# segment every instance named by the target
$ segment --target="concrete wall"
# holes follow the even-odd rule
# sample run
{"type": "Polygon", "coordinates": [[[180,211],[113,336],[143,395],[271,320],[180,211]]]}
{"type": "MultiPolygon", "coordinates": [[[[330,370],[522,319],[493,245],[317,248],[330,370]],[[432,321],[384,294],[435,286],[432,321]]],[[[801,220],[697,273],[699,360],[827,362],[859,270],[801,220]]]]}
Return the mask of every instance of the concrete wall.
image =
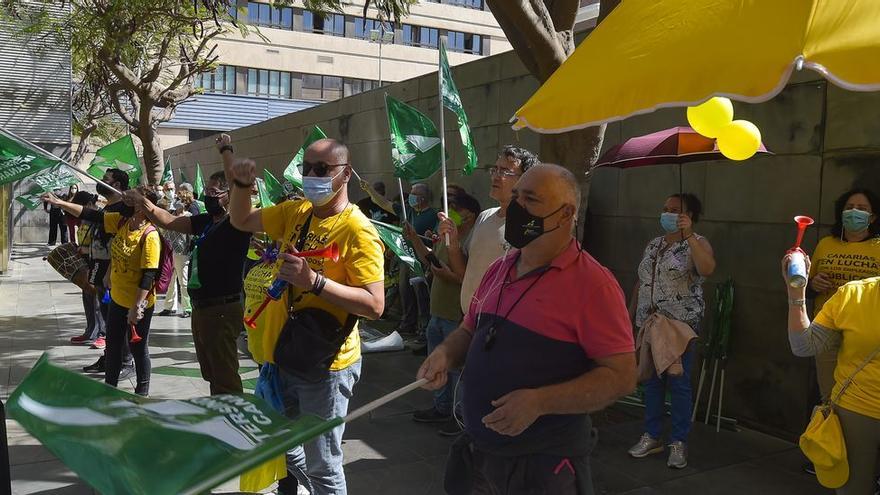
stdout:
{"type": "MultiPolygon", "coordinates": [[[[880,94],[852,93],[833,87],[811,73],[799,74],[781,94],[767,103],[757,105],[735,104],[737,117],[751,120],[761,128],[766,146],[775,153],[739,164],[725,161],[686,164],[683,168],[684,190],[696,193],[703,200],[705,215],[696,230],[709,238],[717,254],[718,270],[705,286],[710,309],[716,283],[733,276],[736,292],[731,358],[727,371],[724,414],[763,430],[792,438],[802,430],[809,407],[812,361],[791,356],[785,332],[786,298],[779,276],[779,258],[794,241],[793,215],[808,214],[820,220],[822,227],[809,229],[805,246],[810,251],[832,221],[832,201],[838,194],[855,185],[880,189],[880,120],[880,94]]],[[[250,157],[279,175],[314,123],[351,146],[353,164],[366,180],[384,179],[392,192],[383,91],[378,90],[333,102],[232,132],[237,155],[250,157]]],[[[635,283],[634,271],[646,243],[660,233],[658,218],[664,197],[678,190],[678,167],[671,165],[628,170],[602,169],[593,173],[586,238],[590,252],[613,270],[628,294],[635,283]]],[[[537,151],[539,138],[529,131],[512,132],[506,121],[538,86],[512,52],[453,68],[472,125],[481,165],[491,163],[499,146],[512,142],[537,151]]],[[[608,125],[605,149],[628,138],[686,123],[684,109],[670,109],[608,125]]],[[[386,87],[388,93],[421,109],[437,121],[437,77],[433,74],[386,87]]],[[[192,164],[199,161],[206,171],[220,169],[219,157],[208,139],[169,150],[175,165],[183,164],[187,176],[193,177],[192,164]]],[[[450,181],[459,182],[489,207],[486,172],[478,171],[468,178],[459,177],[462,155],[457,134],[449,128],[450,181]]],[[[349,186],[352,198],[363,196],[356,186],[349,186]]],[[[436,187],[439,177],[429,181],[436,187]]]]}

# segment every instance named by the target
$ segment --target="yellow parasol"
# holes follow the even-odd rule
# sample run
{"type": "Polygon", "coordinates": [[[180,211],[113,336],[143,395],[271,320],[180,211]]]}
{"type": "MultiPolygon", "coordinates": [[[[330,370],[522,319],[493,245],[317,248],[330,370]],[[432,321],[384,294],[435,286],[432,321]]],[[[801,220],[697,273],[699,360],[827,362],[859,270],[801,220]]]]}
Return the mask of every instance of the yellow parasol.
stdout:
{"type": "Polygon", "coordinates": [[[512,120],[515,129],[527,127],[541,133],[560,133],[622,119],[666,107],[694,105],[716,95],[754,103],[768,100],[782,90],[793,70],[805,67],[814,69],[839,86],[856,91],[880,91],[880,0],[625,0],[586,38],[572,55],[516,113],[512,120]]]}

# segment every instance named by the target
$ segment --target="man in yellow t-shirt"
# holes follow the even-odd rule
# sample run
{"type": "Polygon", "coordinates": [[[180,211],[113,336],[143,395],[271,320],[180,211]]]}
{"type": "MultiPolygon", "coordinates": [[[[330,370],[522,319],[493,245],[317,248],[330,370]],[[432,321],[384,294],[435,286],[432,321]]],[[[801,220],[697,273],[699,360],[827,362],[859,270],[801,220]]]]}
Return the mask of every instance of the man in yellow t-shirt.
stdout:
{"type": "MultiPolygon", "coordinates": [[[[265,233],[281,243],[281,253],[291,252],[302,236],[302,250],[322,249],[336,243],[339,248],[339,260],[301,258],[282,253],[276,263],[276,276],[290,285],[279,301],[270,303],[261,316],[261,335],[250,335],[260,341],[248,343],[264,359],[272,363],[277,342],[288,316],[288,305],[295,311],[314,308],[328,312],[342,327],[350,315],[375,319],[381,316],[384,308],[384,290],[383,247],[377,232],[359,208],[349,202],[347,188],[352,173],[348,148],[337,140],[325,139],[314,142],[305,152],[302,166],[303,186],[306,200],[291,200],[269,208],[253,209],[250,202],[250,190],[255,180],[255,164],[249,160],[235,162],[230,137],[223,134],[217,142],[228,178],[233,184],[230,203],[230,215],[233,225],[240,230],[265,233]]],[[[299,363],[278,362],[282,396],[288,417],[297,417],[301,413],[309,413],[326,419],[345,416],[361,367],[360,340],[356,325],[341,346],[328,369],[310,369],[306,377],[293,371],[299,363]]],[[[306,475],[313,495],[345,495],[346,489],[341,447],[344,426],[340,426],[304,445],[288,452],[288,465],[306,475]]],[[[279,494],[295,494],[297,481],[289,476],[279,484],[279,494]]]]}

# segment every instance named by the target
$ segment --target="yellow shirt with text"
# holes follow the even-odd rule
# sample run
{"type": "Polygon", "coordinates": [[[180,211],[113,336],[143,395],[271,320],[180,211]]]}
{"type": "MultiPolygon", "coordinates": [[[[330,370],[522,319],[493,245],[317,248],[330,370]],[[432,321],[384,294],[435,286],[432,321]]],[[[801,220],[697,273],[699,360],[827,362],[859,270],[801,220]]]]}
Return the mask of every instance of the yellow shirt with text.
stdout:
{"type": "MultiPolygon", "coordinates": [[[[140,229],[130,230],[128,221],[121,222],[122,218],[119,213],[104,212],[104,225],[106,233],[115,234],[110,246],[111,256],[111,298],[117,304],[126,308],[134,307],[139,287],[143,269],[159,269],[161,242],[158,232],[154,229],[147,235],[143,235],[149,224],[145,223],[140,229]]],[[[151,290],[147,297],[147,307],[153,306],[155,302],[155,294],[151,290]]]]}
{"type": "MultiPolygon", "coordinates": [[[[266,298],[267,291],[273,282],[278,269],[277,263],[261,263],[255,265],[247,274],[244,280],[245,306],[244,314],[246,319],[253,315],[266,298]]],[[[254,321],[256,328],[251,328],[245,325],[248,337],[248,347],[254,361],[261,364],[271,359],[272,355],[264,355],[263,337],[266,326],[266,311],[254,321]]]]}
{"type": "MultiPolygon", "coordinates": [[[[384,248],[376,230],[357,206],[350,204],[339,214],[326,218],[312,217],[303,250],[321,249],[337,242],[340,254],[338,263],[328,259],[308,258],[309,266],[329,279],[346,286],[359,287],[384,280],[384,248]]],[[[281,242],[280,251],[285,252],[295,244],[302,227],[312,210],[311,202],[303,200],[292,200],[261,210],[262,223],[265,231],[271,238],[281,242]]],[[[269,304],[260,318],[264,319],[261,342],[263,358],[271,362],[276,343],[287,317],[288,291],[280,299],[269,304]]],[[[348,315],[345,310],[306,290],[293,288],[293,310],[315,307],[335,315],[342,325],[348,315]]],[[[336,371],[346,368],[361,358],[359,331],[356,326],[341,348],[330,369],[336,371]]],[[[281,262],[277,262],[273,274],[277,273],[281,262]]]]}
{"type": "MultiPolygon", "coordinates": [[[[841,332],[842,340],[834,373],[835,384],[831,397],[835,398],[842,385],[875,349],[880,348],[880,331],[878,331],[878,315],[880,315],[880,276],[847,283],[839,288],[827,301],[815,319],[815,323],[831,330],[841,332]]],[[[880,353],[860,371],[856,374],[853,382],[846,390],[837,403],[844,408],[880,420],[880,353]]]]}
{"type": "Polygon", "coordinates": [[[811,257],[811,264],[810,274],[811,278],[818,273],[827,273],[830,280],[835,285],[835,289],[825,293],[817,295],[815,303],[815,314],[818,314],[824,304],[834,293],[837,288],[851,281],[880,276],[880,238],[873,238],[860,242],[847,242],[833,236],[826,236],[820,240],[811,257]]]}

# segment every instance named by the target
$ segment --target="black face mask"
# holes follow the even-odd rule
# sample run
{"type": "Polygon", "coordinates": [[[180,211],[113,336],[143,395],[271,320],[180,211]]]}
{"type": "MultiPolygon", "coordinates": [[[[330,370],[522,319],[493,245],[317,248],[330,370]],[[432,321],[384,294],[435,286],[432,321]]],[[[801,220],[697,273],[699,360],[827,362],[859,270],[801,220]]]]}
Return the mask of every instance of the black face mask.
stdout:
{"type": "Polygon", "coordinates": [[[106,198],[113,194],[112,190],[111,190],[103,184],[98,183],[96,186],[96,192],[102,196],[106,198]]]}
{"type": "Polygon", "coordinates": [[[532,215],[522,206],[516,200],[512,200],[507,209],[505,221],[505,233],[504,238],[513,247],[520,249],[539,237],[545,233],[550,232],[560,227],[558,226],[546,231],[544,229],[544,219],[548,218],[558,212],[565,206],[564,204],[548,215],[543,217],[532,215]]]}
{"type": "Polygon", "coordinates": [[[220,204],[220,198],[213,196],[205,196],[204,199],[205,208],[208,214],[215,216],[225,213],[224,207],[220,204]]]}

